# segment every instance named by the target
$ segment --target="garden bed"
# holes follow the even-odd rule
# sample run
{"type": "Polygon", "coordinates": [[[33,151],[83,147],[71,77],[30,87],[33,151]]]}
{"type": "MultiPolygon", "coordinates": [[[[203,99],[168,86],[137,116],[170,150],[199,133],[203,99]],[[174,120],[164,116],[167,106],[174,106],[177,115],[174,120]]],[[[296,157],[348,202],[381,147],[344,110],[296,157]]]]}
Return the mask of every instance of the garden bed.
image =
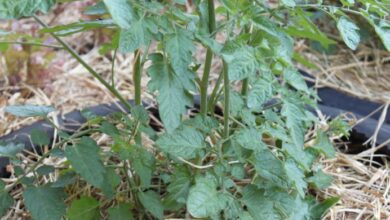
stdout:
{"type": "MultiPolygon", "coordinates": [[[[365,56],[373,56],[381,62],[371,62],[368,66],[363,63],[352,66],[345,66],[341,68],[333,68],[328,66],[339,65],[338,61],[347,62],[347,61],[335,58],[324,66],[316,57],[322,57],[318,53],[313,57],[310,50],[302,44],[298,44],[297,51],[308,57],[310,61],[320,67],[320,71],[314,73],[316,86],[329,85],[335,89],[340,87],[343,92],[374,101],[381,102],[381,104],[375,104],[360,100],[356,101],[362,108],[357,109],[352,104],[357,100],[352,98],[345,102],[344,95],[335,90],[320,89],[318,93],[324,95],[320,115],[321,122],[326,124],[326,116],[335,117],[337,113],[356,112],[358,117],[349,117],[354,114],[344,114],[345,118],[352,124],[359,122],[350,140],[334,140],[338,147],[336,159],[320,161],[325,171],[334,178],[333,184],[327,190],[312,192],[318,199],[336,195],[341,198],[339,203],[333,206],[326,219],[352,219],[365,218],[386,219],[390,217],[390,210],[388,196],[390,185],[388,156],[384,155],[385,151],[378,151],[375,147],[388,141],[386,126],[388,117],[381,117],[381,113],[377,113],[365,120],[359,121],[382,104],[386,105],[386,87],[380,86],[380,93],[375,83],[358,92],[356,88],[362,88],[356,81],[360,82],[358,77],[349,77],[355,79],[348,81],[348,75],[338,76],[340,69],[345,71],[355,68],[362,72],[367,69],[379,66],[381,70],[386,69],[383,65],[388,65],[388,53],[378,53],[378,50],[356,52],[365,56]],[[372,146],[361,144],[375,132],[378,121],[383,122],[376,138],[376,145],[372,146]],[[356,129],[367,136],[361,139],[361,135],[356,129]],[[340,83],[346,79],[345,85],[340,83]],[[339,99],[334,97],[343,97],[339,99]]],[[[69,116],[80,120],[80,114],[74,109],[82,109],[91,106],[98,106],[102,103],[112,103],[116,100],[94,79],[89,76],[83,68],[63,52],[59,52],[57,57],[52,62],[49,81],[37,86],[26,83],[14,84],[4,76],[1,83],[0,112],[0,136],[9,135],[21,128],[33,123],[35,119],[19,119],[4,113],[4,107],[8,105],[21,104],[54,105],[58,111],[64,113],[65,118],[69,116]]],[[[97,45],[100,32],[88,32],[73,36],[67,39],[83,56],[85,60],[97,69],[107,81],[111,81],[111,56],[99,56],[97,45]]],[[[132,81],[130,76],[133,60],[132,56],[116,54],[115,77],[116,87],[126,99],[133,99],[132,81]]],[[[77,19],[83,16],[76,10],[66,9],[60,17],[54,18],[50,14],[45,20],[57,23],[70,23],[69,18],[77,19]]],[[[5,218],[26,217],[27,213],[19,200],[5,218]]],[[[14,23],[15,28],[19,30],[27,30],[34,24],[30,19],[14,23]]],[[[106,113],[112,110],[117,111],[121,109],[111,104],[94,108],[99,113],[106,113]]],[[[95,135],[94,137],[103,148],[107,148],[111,141],[104,135],[95,135]]],[[[37,160],[38,155],[26,155],[25,161],[37,160]]],[[[378,81],[378,75],[370,74],[368,82],[378,81]]],[[[21,189],[16,189],[12,194],[21,196],[21,189]]],[[[212,66],[214,73],[219,72],[220,66],[212,66]]],[[[147,85],[148,77],[143,78],[143,89],[147,85]]],[[[12,184],[15,179],[5,179],[6,184],[12,184]]],[[[55,165],[61,161],[48,161],[46,163],[55,165]]],[[[73,8],[79,7],[81,3],[71,3],[73,8]]],[[[211,79],[215,82],[217,78],[216,74],[212,74],[211,79]]],[[[157,126],[161,126],[159,120],[152,120],[157,126]]],[[[198,55],[200,60],[204,59],[204,52],[198,55]]],[[[380,71],[382,75],[388,77],[387,71],[380,71]]],[[[151,100],[151,96],[145,93],[144,98],[151,100]]],[[[346,56],[344,50],[340,50],[340,56],[346,56]]],[[[386,146],[381,146],[380,150],[387,150],[386,146]]],[[[81,186],[80,190],[90,190],[81,186]]],[[[58,121],[60,125],[63,116],[58,121]]],[[[35,54],[39,58],[41,54],[35,54]]]]}

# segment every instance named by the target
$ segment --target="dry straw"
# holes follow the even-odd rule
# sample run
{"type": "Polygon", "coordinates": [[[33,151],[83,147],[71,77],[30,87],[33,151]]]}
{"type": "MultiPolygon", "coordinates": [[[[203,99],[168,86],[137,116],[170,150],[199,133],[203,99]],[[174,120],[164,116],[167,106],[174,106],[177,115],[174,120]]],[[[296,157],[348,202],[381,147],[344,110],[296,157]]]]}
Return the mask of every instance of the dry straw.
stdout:
{"type": "MultiPolygon", "coordinates": [[[[335,159],[321,161],[325,172],[333,176],[334,182],[327,190],[314,192],[315,196],[322,198],[333,196],[340,196],[340,202],[332,208],[326,218],[334,220],[361,219],[390,219],[390,171],[389,162],[385,155],[376,154],[376,150],[383,146],[377,146],[356,155],[338,153],[335,159]]],[[[22,83],[12,87],[5,76],[4,56],[0,56],[0,136],[33,122],[32,118],[23,119],[14,117],[4,113],[5,105],[23,104],[54,105],[62,113],[88,106],[115,101],[113,97],[77,63],[63,52],[59,52],[54,62],[58,63],[54,72],[50,73],[51,83],[39,88],[22,83]]],[[[390,54],[379,49],[362,45],[357,52],[352,53],[342,48],[334,55],[326,56],[310,49],[303,40],[297,44],[296,51],[301,54],[318,67],[318,71],[312,71],[317,86],[328,86],[361,98],[383,103],[384,107],[377,111],[382,111],[382,115],[386,115],[390,99],[390,54]]],[[[65,38],[70,42],[80,51],[84,52],[83,58],[109,81],[111,80],[111,66],[112,56],[100,56],[97,48],[86,52],[85,47],[96,41],[97,32],[89,32],[65,38]]],[[[131,80],[132,56],[118,54],[115,58],[114,79],[117,88],[126,99],[132,99],[133,89],[131,80]]],[[[21,198],[22,188],[13,191],[12,195],[18,199],[13,207],[3,219],[18,219],[28,217],[21,198]]],[[[62,17],[47,17],[45,21],[51,21],[51,24],[70,23],[69,18],[75,21],[82,16],[78,11],[73,9],[78,7],[77,3],[70,3],[75,5],[69,10],[65,10],[62,17]]],[[[91,194],[99,198],[99,194],[81,182],[68,189],[70,194],[75,197],[83,193],[91,194]]],[[[101,135],[94,137],[102,147],[106,150],[111,141],[107,136],[101,135]]],[[[26,30],[32,25],[29,19],[16,22],[20,30],[26,30]]],[[[43,163],[61,167],[62,161],[57,159],[49,158],[43,163]]],[[[27,163],[40,156],[30,153],[23,157],[23,161],[27,163]]],[[[58,178],[59,173],[54,173],[45,179],[41,179],[42,183],[52,181],[58,178]]],[[[12,184],[15,178],[3,179],[8,184],[12,184]]],[[[117,190],[121,191],[127,189],[124,182],[117,190]]],[[[219,65],[214,66],[214,73],[218,73],[219,65]]],[[[143,87],[146,88],[147,78],[143,79],[143,87]]],[[[375,133],[372,138],[370,143],[375,143],[375,133]]],[[[212,79],[217,80],[217,74],[213,74],[212,79]]],[[[378,128],[378,130],[383,122],[382,116],[378,128]]],[[[203,54],[198,54],[198,59],[202,59],[203,54]]],[[[348,144],[338,142],[341,147],[348,144]]],[[[324,116],[321,123],[326,123],[324,116]]],[[[113,204],[106,204],[107,208],[113,204]]],[[[149,139],[148,144],[153,146],[149,139]]],[[[151,99],[150,95],[144,96],[151,99]]]]}

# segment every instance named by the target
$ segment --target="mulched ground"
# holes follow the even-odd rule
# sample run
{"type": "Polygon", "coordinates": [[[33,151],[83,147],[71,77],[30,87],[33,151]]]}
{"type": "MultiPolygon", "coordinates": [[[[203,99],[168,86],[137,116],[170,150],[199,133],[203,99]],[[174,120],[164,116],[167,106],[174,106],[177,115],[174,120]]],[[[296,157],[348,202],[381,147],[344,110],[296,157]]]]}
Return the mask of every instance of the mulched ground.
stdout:
{"type": "MultiPolygon", "coordinates": [[[[7,134],[36,120],[32,118],[23,119],[14,117],[4,112],[5,106],[19,104],[53,105],[61,113],[99,104],[113,102],[114,97],[81,66],[67,54],[63,51],[47,48],[31,51],[30,55],[23,53],[25,49],[22,45],[12,45],[6,53],[0,54],[0,136],[7,134]]],[[[384,155],[378,155],[368,145],[368,150],[356,155],[345,154],[339,151],[336,159],[322,161],[325,172],[330,174],[335,178],[331,187],[315,194],[319,197],[340,196],[340,202],[331,209],[325,219],[390,219],[390,164],[384,155]],[[373,157],[382,163],[370,161],[373,157]]],[[[316,78],[317,86],[329,86],[359,97],[379,102],[386,106],[390,101],[390,53],[386,52],[371,45],[364,45],[354,52],[347,50],[342,46],[338,48],[337,53],[327,56],[310,48],[305,41],[301,41],[296,44],[296,50],[319,68],[310,71],[316,78]]],[[[101,36],[101,31],[91,31],[86,33],[78,34],[65,38],[77,51],[81,53],[83,58],[103,76],[107,81],[111,81],[113,55],[100,56],[98,46],[108,40],[101,36]]],[[[133,92],[131,79],[132,63],[132,55],[119,54],[115,57],[114,80],[117,88],[125,98],[131,99],[133,92]]],[[[41,17],[47,22],[53,25],[72,23],[80,19],[92,19],[81,14],[82,8],[94,1],[83,1],[85,2],[68,3],[56,8],[55,13],[41,17]]],[[[0,21],[0,28],[20,33],[32,34],[38,38],[38,26],[33,20],[26,19],[19,21],[0,21]]],[[[18,201],[14,208],[9,213],[6,219],[23,216],[22,201],[18,201]]],[[[335,140],[339,149],[344,149],[348,143],[335,140]]],[[[212,79],[216,79],[218,64],[214,69],[212,79]]],[[[146,88],[148,77],[144,74],[143,87],[146,88]]],[[[201,50],[196,58],[202,60],[204,55],[201,50]]],[[[52,39],[47,38],[45,43],[56,44],[52,39]]],[[[105,142],[104,137],[97,137],[100,144],[105,142]]],[[[145,98],[152,99],[151,94],[144,94],[145,98]]],[[[13,179],[8,179],[6,183],[12,183],[13,179]]],[[[13,39],[19,41],[24,39],[13,39]]],[[[323,119],[325,123],[326,115],[323,119]]]]}

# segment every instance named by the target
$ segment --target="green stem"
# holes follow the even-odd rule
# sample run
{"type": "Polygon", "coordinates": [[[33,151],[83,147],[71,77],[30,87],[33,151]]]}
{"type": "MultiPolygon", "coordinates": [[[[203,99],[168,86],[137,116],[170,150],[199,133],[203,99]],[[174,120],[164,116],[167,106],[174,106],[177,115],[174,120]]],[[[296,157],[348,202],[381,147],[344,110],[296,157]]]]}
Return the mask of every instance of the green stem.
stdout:
{"type": "Polygon", "coordinates": [[[141,56],[141,52],[140,50],[136,50],[135,53],[135,59],[133,69],[133,80],[135,91],[135,103],[136,105],[140,105],[142,104],[141,93],[141,81],[142,73],[141,56]]]}
{"type": "MultiPolygon", "coordinates": [[[[107,82],[89,65],[82,59],[76,51],[72,49],[70,45],[69,45],[54,33],[50,33],[50,35],[54,38],[62,45],[65,50],[69,52],[72,56],[74,58],[85,68],[86,68],[88,72],[92,74],[99,82],[103,84],[103,86],[107,88],[112,94],[122,102],[124,106],[130,110],[132,107],[123,97],[116,89],[107,82]]],[[[34,19],[42,26],[46,28],[50,27],[44,23],[41,19],[34,15],[34,19]]]]}
{"type": "Polygon", "coordinates": [[[226,139],[229,137],[229,127],[230,109],[229,107],[230,103],[230,85],[228,73],[228,67],[226,63],[227,62],[223,62],[223,68],[224,86],[224,127],[223,138],[226,139]]]}
{"type": "Polygon", "coordinates": [[[115,62],[116,56],[118,49],[119,48],[115,48],[114,53],[112,59],[111,74],[111,84],[114,88],[115,84],[114,78],[115,72],[115,62]]]}
{"type": "MultiPolygon", "coordinates": [[[[207,50],[206,57],[202,79],[200,89],[201,96],[201,100],[200,111],[203,116],[206,116],[208,108],[208,103],[207,105],[208,97],[207,99],[208,92],[207,94],[208,88],[209,78],[212,62],[213,55],[213,51],[209,48],[207,50]]],[[[212,0],[208,0],[208,12],[209,22],[208,26],[209,28],[209,33],[213,33],[216,28],[215,13],[215,8],[214,1],[212,0]]]]}
{"type": "Polygon", "coordinates": [[[16,44],[23,45],[34,46],[45,47],[57,49],[63,49],[63,47],[58,45],[54,45],[41,43],[31,42],[25,42],[9,41],[1,41],[0,44],[16,44]]]}
{"type": "Polygon", "coordinates": [[[208,11],[209,23],[208,25],[209,29],[209,33],[213,33],[216,28],[215,10],[214,0],[208,0],[208,11]]]}
{"type": "Polygon", "coordinates": [[[203,116],[206,116],[207,112],[208,91],[208,87],[210,71],[212,62],[213,53],[211,49],[209,47],[207,50],[205,63],[204,70],[200,87],[201,99],[200,111],[203,116]]]}
{"type": "MultiPolygon", "coordinates": [[[[247,78],[243,79],[242,84],[241,93],[244,98],[246,98],[248,91],[249,84],[249,80],[250,79],[247,78]]],[[[251,29],[253,29],[249,26],[247,24],[244,28],[244,33],[249,34],[250,34],[250,37],[247,43],[249,45],[251,45],[251,42],[252,38],[251,40],[252,33],[251,29]]]]}
{"type": "Polygon", "coordinates": [[[245,78],[242,82],[242,84],[241,93],[243,97],[246,97],[248,92],[249,79],[247,78],[245,78]]]}
{"type": "Polygon", "coordinates": [[[223,78],[223,74],[224,73],[220,72],[219,76],[211,94],[209,99],[210,101],[210,103],[208,107],[210,109],[208,109],[211,114],[214,115],[215,107],[217,100],[219,96],[218,92],[223,78]]]}

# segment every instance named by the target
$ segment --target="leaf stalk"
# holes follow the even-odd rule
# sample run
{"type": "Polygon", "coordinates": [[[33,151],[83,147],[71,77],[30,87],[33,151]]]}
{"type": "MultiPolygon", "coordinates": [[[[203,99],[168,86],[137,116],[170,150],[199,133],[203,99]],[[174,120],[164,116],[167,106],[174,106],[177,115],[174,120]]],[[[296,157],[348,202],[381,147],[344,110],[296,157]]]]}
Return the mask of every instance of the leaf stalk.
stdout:
{"type": "MultiPolygon", "coordinates": [[[[103,84],[103,86],[107,88],[112,94],[122,102],[124,106],[130,110],[132,109],[132,106],[123,97],[116,89],[116,88],[112,86],[101,77],[90,65],[86,63],[76,51],[67,43],[59,37],[54,33],[50,33],[50,35],[54,38],[62,45],[64,50],[68,51],[72,57],[76,59],[83,67],[87,69],[87,71],[93,75],[99,82],[103,84]]],[[[34,15],[33,18],[42,26],[46,28],[50,27],[45,23],[38,17],[34,15]]]]}

